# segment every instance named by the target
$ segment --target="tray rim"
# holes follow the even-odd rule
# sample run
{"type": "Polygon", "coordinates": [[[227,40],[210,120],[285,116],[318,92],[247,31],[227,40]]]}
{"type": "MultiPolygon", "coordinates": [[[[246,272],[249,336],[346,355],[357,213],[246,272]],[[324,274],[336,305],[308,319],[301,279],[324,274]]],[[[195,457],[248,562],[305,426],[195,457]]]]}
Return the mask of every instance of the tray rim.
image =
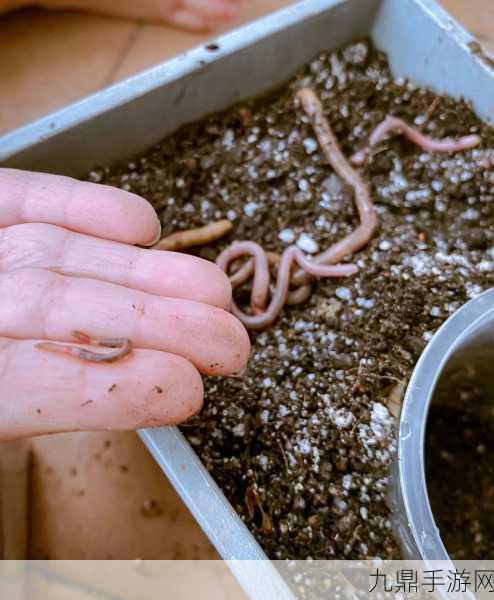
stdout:
{"type": "MultiPolygon", "coordinates": [[[[349,0],[303,0],[298,3],[282,9],[213,39],[172,59],[145,70],[131,77],[16,129],[0,137],[0,163],[5,160],[42,141],[48,140],[78,125],[105,113],[151,91],[166,85],[204,66],[286,28],[296,24],[302,19],[317,16],[339,5],[345,4],[349,0]],[[221,48],[213,53],[206,47],[216,42],[221,48]]],[[[439,23],[456,43],[463,46],[476,38],[460,25],[434,0],[405,0],[405,3],[416,5],[429,17],[439,23]]],[[[245,555],[229,552],[225,547],[221,553],[226,560],[236,563],[242,560],[260,560],[270,563],[257,542],[236,513],[229,518],[236,518],[257,547],[249,549],[254,553],[245,555]]],[[[166,435],[175,442],[184,436],[176,428],[161,428],[139,432],[148,447],[156,443],[156,435],[166,435]]],[[[183,448],[193,453],[209,478],[208,484],[213,489],[214,481],[188,442],[183,441],[183,448]]],[[[259,579],[260,574],[258,570],[247,575],[259,579]]],[[[382,5],[387,0],[376,0],[377,5],[382,5]]],[[[274,574],[267,571],[264,575],[269,578],[274,574]]],[[[491,76],[493,71],[484,65],[491,76]]],[[[220,493],[231,508],[223,493],[220,493]]],[[[277,598],[286,597],[278,593],[277,598]]],[[[192,511],[201,524],[196,512],[192,511]]],[[[251,597],[269,597],[252,595],[251,597]]]]}

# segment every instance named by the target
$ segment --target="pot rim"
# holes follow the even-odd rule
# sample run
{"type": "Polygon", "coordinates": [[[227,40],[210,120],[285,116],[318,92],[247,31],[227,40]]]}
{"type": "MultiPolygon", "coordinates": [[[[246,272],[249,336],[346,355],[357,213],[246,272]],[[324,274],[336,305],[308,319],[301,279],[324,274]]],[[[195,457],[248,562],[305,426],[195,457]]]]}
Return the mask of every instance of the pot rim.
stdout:
{"type": "Polygon", "coordinates": [[[451,561],[443,543],[431,509],[427,488],[425,470],[425,437],[429,407],[441,373],[455,351],[479,322],[490,313],[494,313],[494,287],[466,303],[449,318],[435,334],[425,349],[416,365],[408,385],[400,418],[398,441],[398,481],[407,524],[420,558],[426,562],[433,561],[451,561]]]}

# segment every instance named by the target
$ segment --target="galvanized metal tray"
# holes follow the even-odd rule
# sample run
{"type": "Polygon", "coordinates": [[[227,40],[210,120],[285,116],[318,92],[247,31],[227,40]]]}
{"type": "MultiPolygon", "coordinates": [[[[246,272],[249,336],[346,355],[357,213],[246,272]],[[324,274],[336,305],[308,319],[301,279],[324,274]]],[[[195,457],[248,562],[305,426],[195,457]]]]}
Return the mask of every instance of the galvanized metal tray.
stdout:
{"type": "MultiPolygon", "coordinates": [[[[489,63],[474,44],[474,39],[432,0],[304,0],[286,9],[222,36],[213,42],[195,49],[0,138],[0,163],[7,166],[75,175],[81,175],[97,165],[112,163],[140,153],[182,125],[279,86],[319,52],[330,50],[356,39],[370,36],[378,47],[388,54],[393,73],[454,96],[471,99],[478,114],[488,122],[494,122],[494,72],[489,63]]],[[[142,438],[189,508],[220,553],[230,564],[251,598],[292,598],[261,549],[177,428],[141,431],[142,438]]]]}

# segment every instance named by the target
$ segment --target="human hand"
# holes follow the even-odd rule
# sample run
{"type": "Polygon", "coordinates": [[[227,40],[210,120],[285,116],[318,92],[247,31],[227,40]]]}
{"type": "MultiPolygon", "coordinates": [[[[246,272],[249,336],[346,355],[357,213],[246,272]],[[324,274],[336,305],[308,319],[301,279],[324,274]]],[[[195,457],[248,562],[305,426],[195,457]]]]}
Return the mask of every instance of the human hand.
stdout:
{"type": "Polygon", "coordinates": [[[200,373],[211,375],[226,375],[240,372],[246,364],[250,348],[248,336],[242,325],[227,311],[231,298],[231,288],[225,274],[212,263],[189,255],[137,248],[133,244],[150,245],[157,241],[161,226],[153,208],[139,196],[114,188],[59,176],[0,168],[0,440],[59,431],[112,429],[123,430],[178,423],[195,414],[202,406],[203,390],[200,373]],[[113,363],[92,363],[64,354],[47,352],[35,347],[38,342],[52,341],[74,343],[73,331],[82,331],[94,338],[130,338],[135,348],[129,356],[113,363]]]}
{"type": "Polygon", "coordinates": [[[194,31],[202,31],[212,29],[231,20],[238,13],[242,0],[141,0],[137,2],[132,0],[0,0],[0,12],[15,9],[34,4],[49,9],[59,9],[80,10],[105,14],[113,16],[150,21],[164,22],[174,26],[194,31]]]}

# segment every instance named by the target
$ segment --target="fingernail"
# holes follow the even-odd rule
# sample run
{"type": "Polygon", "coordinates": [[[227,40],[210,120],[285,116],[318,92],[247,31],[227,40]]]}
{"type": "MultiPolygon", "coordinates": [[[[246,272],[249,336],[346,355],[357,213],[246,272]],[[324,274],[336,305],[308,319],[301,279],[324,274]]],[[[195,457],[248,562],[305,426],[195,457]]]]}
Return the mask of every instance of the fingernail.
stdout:
{"type": "Polygon", "coordinates": [[[222,21],[229,21],[238,15],[240,11],[240,7],[236,5],[224,5],[221,9],[207,17],[207,21],[210,26],[213,27],[222,21]]]}
{"type": "Polygon", "coordinates": [[[145,243],[141,245],[148,247],[151,247],[158,243],[160,241],[162,234],[162,230],[161,223],[159,223],[158,227],[158,231],[156,237],[149,243],[145,243]]]}
{"type": "Polygon", "coordinates": [[[230,377],[235,378],[242,378],[245,374],[248,368],[248,365],[241,370],[237,372],[230,375],[230,377]]]}
{"type": "Polygon", "coordinates": [[[194,31],[202,31],[208,28],[208,26],[204,18],[200,15],[195,14],[187,10],[178,10],[171,18],[172,23],[177,26],[194,31]]]}

